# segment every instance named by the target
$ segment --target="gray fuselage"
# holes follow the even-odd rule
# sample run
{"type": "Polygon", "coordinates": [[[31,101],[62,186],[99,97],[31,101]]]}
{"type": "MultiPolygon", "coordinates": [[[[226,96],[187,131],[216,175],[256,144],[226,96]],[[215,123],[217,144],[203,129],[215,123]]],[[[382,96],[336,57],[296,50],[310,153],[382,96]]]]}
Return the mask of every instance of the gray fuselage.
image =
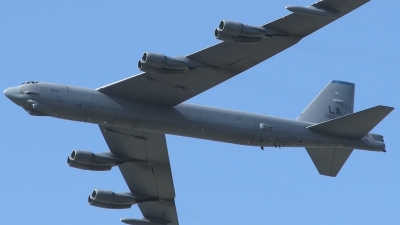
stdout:
{"type": "Polygon", "coordinates": [[[149,131],[210,140],[243,145],[266,147],[303,147],[359,149],[377,151],[384,151],[385,147],[384,143],[374,140],[370,134],[361,139],[349,139],[321,134],[307,129],[313,123],[231,110],[197,105],[186,103],[182,103],[174,107],[163,107],[128,101],[104,94],[99,91],[92,89],[47,83],[29,83],[4,90],[5,94],[13,101],[25,109],[32,115],[45,115],[63,119],[126,128],[141,129],[149,131]]]}

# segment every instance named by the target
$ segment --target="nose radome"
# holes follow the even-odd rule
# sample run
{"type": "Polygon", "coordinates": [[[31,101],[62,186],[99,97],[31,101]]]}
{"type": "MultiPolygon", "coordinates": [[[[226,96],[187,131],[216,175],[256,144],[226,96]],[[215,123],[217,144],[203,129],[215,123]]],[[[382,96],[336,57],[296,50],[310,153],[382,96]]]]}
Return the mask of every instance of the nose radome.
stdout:
{"type": "Polygon", "coordinates": [[[3,93],[5,93],[3,94],[11,100],[19,97],[19,89],[16,87],[10,87],[6,89],[5,89],[3,93]]]}
{"type": "Polygon", "coordinates": [[[27,100],[29,100],[29,96],[25,94],[21,94],[18,87],[11,87],[9,88],[8,88],[3,91],[4,95],[8,98],[13,102],[18,105],[22,107],[26,107],[28,103],[27,104],[27,100]]]}
{"type": "Polygon", "coordinates": [[[11,96],[11,92],[10,88],[8,88],[3,91],[5,92],[3,92],[6,97],[10,98],[11,96]]]}

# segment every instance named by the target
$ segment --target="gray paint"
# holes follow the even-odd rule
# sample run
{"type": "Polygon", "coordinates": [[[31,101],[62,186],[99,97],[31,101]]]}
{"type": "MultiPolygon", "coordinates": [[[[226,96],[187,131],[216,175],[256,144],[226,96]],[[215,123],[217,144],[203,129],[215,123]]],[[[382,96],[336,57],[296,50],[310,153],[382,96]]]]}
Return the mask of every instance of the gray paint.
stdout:
{"type": "MultiPolygon", "coordinates": [[[[3,92],[9,99],[26,110],[31,115],[46,115],[62,119],[98,124],[110,149],[112,158],[131,158],[118,166],[133,196],[150,200],[137,203],[144,217],[153,223],[179,225],[174,198],[175,194],[165,138],[165,134],[170,134],[250,146],[265,147],[305,147],[321,175],[336,176],[354,148],[375,151],[385,151],[385,146],[382,135],[369,134],[362,139],[346,138],[327,135],[306,128],[316,124],[311,122],[287,119],[231,110],[185,103],[172,107],[159,106],[134,102],[108,95],[96,90],[58,84],[31,82],[7,89],[3,92]]],[[[332,104],[332,95],[337,95],[330,89],[333,84],[339,91],[344,84],[338,86],[333,80],[313,102],[318,104],[306,109],[308,115],[325,113],[318,108],[332,104]],[[319,99],[329,99],[324,103],[319,99]]],[[[91,205],[107,208],[129,208],[130,204],[113,204],[92,202],[91,205]]],[[[96,165],[91,164],[81,167],[86,169],[103,168],[101,163],[96,165]]],[[[352,98],[354,94],[351,90],[347,97],[353,102],[352,98]]],[[[343,104],[336,100],[333,104],[343,104]]]]}
{"type": "Polygon", "coordinates": [[[5,90],[5,94],[17,104],[27,110],[38,112],[50,116],[58,118],[123,128],[133,128],[153,132],[177,135],[250,146],[281,147],[322,147],[351,148],[376,151],[385,151],[385,143],[378,142],[368,135],[365,139],[350,139],[326,135],[311,131],[307,127],[315,124],[310,122],[287,119],[225,109],[182,103],[174,107],[165,107],[133,102],[117,98],[91,89],[48,83],[38,83],[36,84],[25,84],[5,90]],[[32,102],[36,102],[43,106],[36,109],[32,109],[32,102]],[[271,129],[261,129],[259,124],[267,124],[271,129]],[[26,91],[35,92],[39,94],[25,94],[26,91]]]}
{"type": "MultiPolygon", "coordinates": [[[[123,219],[122,222],[129,224],[163,224],[178,225],[178,221],[174,199],[174,191],[165,139],[165,134],[171,134],[258,147],[305,147],[321,174],[335,176],[350,154],[353,148],[376,151],[384,151],[383,136],[370,134],[361,139],[337,137],[319,133],[306,128],[324,120],[322,115],[318,115],[315,106],[305,110],[308,115],[298,120],[292,120],[224,109],[188,104],[183,102],[254,66],[299,42],[303,38],[364,4],[370,0],[324,0],[310,5],[326,12],[334,12],[337,18],[317,17],[314,11],[301,14],[292,13],[262,26],[267,31],[272,31],[285,35],[261,39],[260,43],[251,45],[223,42],[183,57],[168,57],[168,59],[181,59],[186,62],[190,62],[190,67],[181,71],[170,71],[170,65],[148,71],[101,87],[96,90],[56,84],[30,82],[16,87],[5,89],[4,94],[11,100],[25,109],[32,116],[50,116],[63,119],[98,124],[113,156],[145,159],[145,163],[126,162],[118,166],[134,197],[157,197],[160,201],[148,201],[137,204],[146,220],[123,219]],[[308,120],[317,115],[318,120],[308,120]],[[164,76],[169,73],[177,76],[164,76]],[[112,130],[118,132],[105,132],[112,130]]],[[[88,164],[86,168],[92,168],[97,166],[88,164]]],[[[339,98],[333,104],[341,104],[339,98]]],[[[352,108],[347,111],[352,113],[352,108]]]]}
{"type": "MultiPolygon", "coordinates": [[[[104,93],[128,100],[149,104],[168,106],[175,106],[219,84],[262,62],[296,44],[305,37],[327,25],[357,8],[370,0],[324,0],[311,5],[317,8],[330,9],[331,11],[340,12],[337,18],[324,18],[292,13],[262,26],[266,29],[272,30],[286,34],[286,36],[277,36],[269,38],[262,38],[258,44],[243,44],[224,42],[214,45],[183,57],[187,60],[197,62],[199,65],[194,65],[194,69],[186,71],[176,76],[166,76],[163,74],[144,72],[107,85],[103,86],[98,89],[104,93]]],[[[177,59],[182,59],[182,57],[174,57],[177,59]]]]}

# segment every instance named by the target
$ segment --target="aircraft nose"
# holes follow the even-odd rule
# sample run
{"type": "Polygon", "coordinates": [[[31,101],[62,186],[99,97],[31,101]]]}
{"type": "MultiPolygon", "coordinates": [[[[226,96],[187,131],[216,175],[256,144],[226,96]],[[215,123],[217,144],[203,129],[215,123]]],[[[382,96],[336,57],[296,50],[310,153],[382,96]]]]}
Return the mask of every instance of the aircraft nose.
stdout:
{"type": "Polygon", "coordinates": [[[8,98],[13,102],[18,105],[25,107],[29,98],[30,97],[25,94],[21,94],[19,88],[17,87],[12,87],[8,88],[3,91],[4,95],[8,98]]]}
{"type": "Polygon", "coordinates": [[[3,92],[6,97],[10,99],[11,99],[13,95],[12,91],[13,93],[12,88],[8,88],[3,91],[5,92],[3,92]]]}

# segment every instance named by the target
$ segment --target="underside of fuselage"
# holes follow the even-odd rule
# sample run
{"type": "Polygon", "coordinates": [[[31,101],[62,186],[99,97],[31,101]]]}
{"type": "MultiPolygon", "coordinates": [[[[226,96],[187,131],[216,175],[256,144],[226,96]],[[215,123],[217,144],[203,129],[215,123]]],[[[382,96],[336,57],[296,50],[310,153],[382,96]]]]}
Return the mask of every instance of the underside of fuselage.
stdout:
{"type": "Polygon", "coordinates": [[[173,107],[156,106],[129,101],[106,95],[98,91],[89,89],[55,84],[35,82],[37,83],[30,83],[7,89],[5,93],[11,100],[26,110],[32,115],[46,115],[58,118],[89,123],[134,129],[141,129],[149,131],[222,142],[249,146],[282,148],[283,147],[342,148],[351,148],[378,151],[386,150],[383,142],[377,142],[373,139],[368,140],[368,136],[362,139],[350,139],[321,134],[307,129],[312,123],[303,121],[286,119],[237,111],[183,103],[173,107]]]}

